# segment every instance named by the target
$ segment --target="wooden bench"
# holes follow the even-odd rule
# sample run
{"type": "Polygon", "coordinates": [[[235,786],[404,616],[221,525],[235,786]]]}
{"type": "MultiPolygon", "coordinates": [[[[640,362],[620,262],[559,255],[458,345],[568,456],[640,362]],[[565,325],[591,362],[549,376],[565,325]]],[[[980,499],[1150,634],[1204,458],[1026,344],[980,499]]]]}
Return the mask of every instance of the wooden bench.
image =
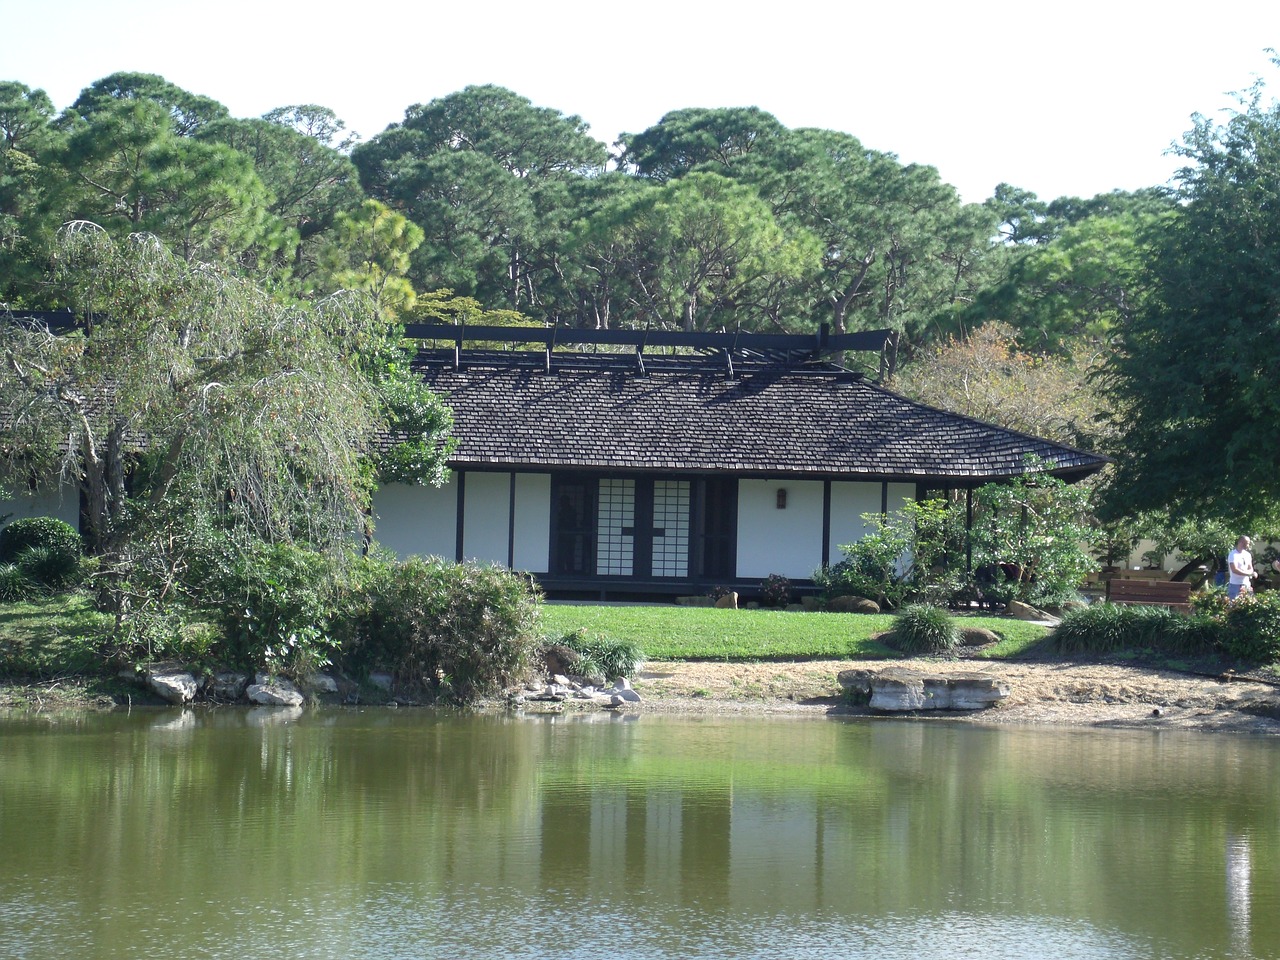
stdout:
{"type": "Polygon", "coordinates": [[[1181,612],[1191,612],[1190,599],[1191,586],[1190,582],[1144,579],[1127,579],[1115,578],[1107,581],[1106,600],[1112,603],[1124,605],[1136,605],[1163,606],[1181,612]]]}

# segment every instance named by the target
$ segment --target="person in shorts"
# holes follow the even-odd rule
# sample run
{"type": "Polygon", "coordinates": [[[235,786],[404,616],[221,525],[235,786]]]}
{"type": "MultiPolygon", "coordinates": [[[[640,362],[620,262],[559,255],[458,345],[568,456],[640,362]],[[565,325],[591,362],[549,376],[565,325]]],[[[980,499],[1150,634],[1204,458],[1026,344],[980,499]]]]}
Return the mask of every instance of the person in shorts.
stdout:
{"type": "Polygon", "coordinates": [[[1244,595],[1253,593],[1252,581],[1255,574],[1251,552],[1251,538],[1242,535],[1237,541],[1235,549],[1228,554],[1227,561],[1229,576],[1227,587],[1227,598],[1233,601],[1244,595]]]}

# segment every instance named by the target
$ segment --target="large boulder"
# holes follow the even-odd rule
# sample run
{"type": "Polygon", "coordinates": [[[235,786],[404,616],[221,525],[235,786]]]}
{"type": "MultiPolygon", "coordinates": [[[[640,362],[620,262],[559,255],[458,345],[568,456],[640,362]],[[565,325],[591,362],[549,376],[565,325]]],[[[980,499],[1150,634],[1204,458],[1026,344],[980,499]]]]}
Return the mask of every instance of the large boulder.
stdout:
{"type": "Polygon", "coordinates": [[[252,684],[247,688],[246,695],[251,702],[266,706],[300,707],[305,701],[303,694],[289,681],[260,675],[257,683],[252,684]]]}
{"type": "Polygon", "coordinates": [[[1017,619],[1029,621],[1052,621],[1056,619],[1046,612],[1026,603],[1014,600],[1008,603],[1005,612],[1007,616],[1017,619]]]}
{"type": "Polygon", "coordinates": [[[1007,683],[990,675],[978,672],[936,674],[904,667],[891,667],[879,671],[860,669],[842,671],[837,678],[841,686],[868,704],[871,709],[886,712],[906,712],[922,710],[974,711],[991,707],[1008,697],[1009,689],[1007,683]]]}
{"type": "Polygon", "coordinates": [[[1000,638],[995,632],[985,628],[977,627],[964,627],[960,629],[961,645],[970,647],[984,646],[988,644],[999,642],[1000,638]]]}
{"type": "Polygon", "coordinates": [[[215,673],[207,689],[210,696],[219,701],[236,702],[242,698],[252,678],[245,673],[232,671],[220,671],[215,673]]]}
{"type": "Polygon", "coordinates": [[[146,686],[169,703],[177,705],[184,705],[192,702],[198,690],[198,684],[194,676],[189,671],[174,669],[157,669],[146,672],[146,686]]]}
{"type": "Polygon", "coordinates": [[[828,601],[827,610],[831,612],[848,612],[870,614],[878,614],[881,609],[878,603],[872,600],[857,596],[845,595],[832,598],[828,601]]]}

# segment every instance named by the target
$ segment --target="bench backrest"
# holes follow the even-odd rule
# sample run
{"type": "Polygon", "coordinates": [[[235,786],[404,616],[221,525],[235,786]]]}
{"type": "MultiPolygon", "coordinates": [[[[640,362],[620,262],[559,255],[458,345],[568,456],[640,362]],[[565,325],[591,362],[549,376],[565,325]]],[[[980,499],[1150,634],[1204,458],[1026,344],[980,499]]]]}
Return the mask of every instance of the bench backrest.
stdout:
{"type": "Polygon", "coordinates": [[[1190,600],[1191,584],[1187,582],[1170,581],[1112,579],[1107,584],[1107,599],[1114,602],[1137,604],[1166,605],[1188,605],[1190,600]]]}

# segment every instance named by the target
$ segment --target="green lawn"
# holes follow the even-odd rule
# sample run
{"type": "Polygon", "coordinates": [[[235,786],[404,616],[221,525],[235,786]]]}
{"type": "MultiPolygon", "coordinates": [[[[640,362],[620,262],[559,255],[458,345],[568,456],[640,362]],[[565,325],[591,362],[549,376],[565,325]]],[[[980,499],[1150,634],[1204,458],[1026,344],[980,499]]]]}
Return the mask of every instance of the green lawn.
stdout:
{"type": "Polygon", "coordinates": [[[0,605],[0,676],[45,679],[76,674],[101,673],[103,665],[96,652],[102,639],[109,634],[113,623],[111,616],[97,612],[89,595],[72,593],[25,602],[0,605]]]}
{"type": "MultiPolygon", "coordinates": [[[[733,610],[656,605],[630,606],[546,604],[542,614],[544,634],[555,638],[579,629],[636,644],[648,660],[754,660],[828,658],[853,659],[901,656],[870,637],[891,629],[894,616],[764,610],[733,610]]],[[[985,627],[999,634],[1003,641],[986,654],[993,657],[1011,657],[1042,639],[1046,630],[1038,625],[996,617],[964,617],[965,626],[985,627]]]]}

